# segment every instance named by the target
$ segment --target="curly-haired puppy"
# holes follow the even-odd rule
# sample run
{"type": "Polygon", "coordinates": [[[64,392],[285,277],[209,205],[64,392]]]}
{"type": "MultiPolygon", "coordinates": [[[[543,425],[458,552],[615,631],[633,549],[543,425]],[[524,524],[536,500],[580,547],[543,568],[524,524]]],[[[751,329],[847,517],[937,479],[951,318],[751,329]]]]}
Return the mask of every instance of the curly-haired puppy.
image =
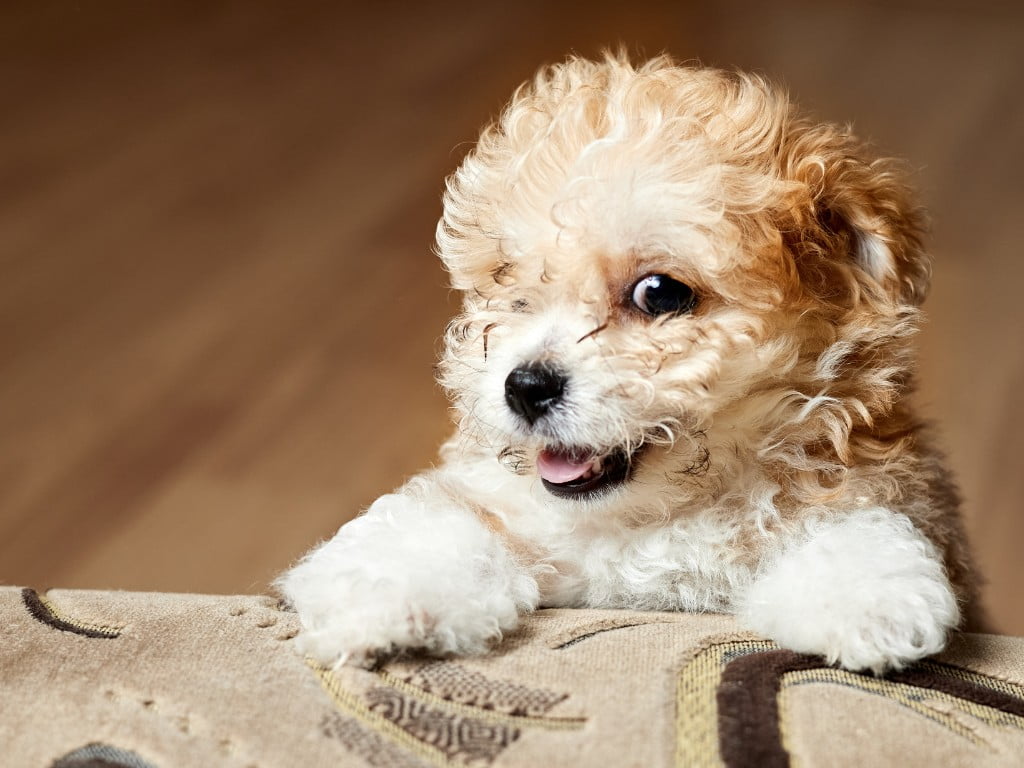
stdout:
{"type": "Polygon", "coordinates": [[[734,612],[743,625],[789,647],[859,671],[894,669],[937,651],[977,603],[955,489],[907,401],[914,366],[911,345],[930,276],[922,244],[922,218],[892,162],[876,159],[846,129],[801,118],[783,92],[755,76],[677,65],[663,57],[636,68],[620,56],[594,62],[577,58],[544,70],[522,87],[448,182],[436,245],[465,307],[448,329],[440,376],[460,417],[457,431],[442,449],[442,464],[380,499],[281,578],[278,585],[301,617],[300,649],[324,663],[367,662],[380,653],[413,648],[433,653],[480,653],[538,605],[734,612]]]}

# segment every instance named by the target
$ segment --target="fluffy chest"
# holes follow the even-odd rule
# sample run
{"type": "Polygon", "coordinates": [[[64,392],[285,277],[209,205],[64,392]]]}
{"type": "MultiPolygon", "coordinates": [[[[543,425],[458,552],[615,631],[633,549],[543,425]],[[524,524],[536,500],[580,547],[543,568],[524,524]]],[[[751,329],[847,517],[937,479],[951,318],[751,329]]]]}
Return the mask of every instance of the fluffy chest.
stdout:
{"type": "Polygon", "coordinates": [[[750,558],[740,543],[741,537],[736,527],[709,514],[660,526],[640,529],[575,527],[551,535],[548,540],[537,542],[549,553],[545,561],[554,568],[541,580],[544,603],[551,605],[655,610],[730,611],[737,593],[749,583],[752,573],[750,558]]]}
{"type": "Polygon", "coordinates": [[[532,568],[540,586],[543,606],[620,608],[650,610],[729,611],[750,582],[755,567],[772,543],[756,533],[756,519],[739,505],[688,514],[666,522],[636,527],[627,525],[612,506],[587,510],[553,502],[535,479],[496,473],[489,462],[475,477],[489,491],[483,503],[500,517],[503,527],[532,568]]]}

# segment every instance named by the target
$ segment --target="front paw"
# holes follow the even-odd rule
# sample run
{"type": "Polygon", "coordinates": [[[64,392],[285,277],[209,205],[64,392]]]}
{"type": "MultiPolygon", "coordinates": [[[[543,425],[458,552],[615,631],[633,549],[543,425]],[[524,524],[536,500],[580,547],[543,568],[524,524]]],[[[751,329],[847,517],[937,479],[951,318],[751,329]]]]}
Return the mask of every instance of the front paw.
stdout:
{"type": "Polygon", "coordinates": [[[881,509],[856,513],[814,531],[807,541],[780,556],[754,583],[743,600],[739,618],[746,626],[795,651],[825,656],[827,661],[855,671],[869,670],[879,675],[888,669],[897,669],[943,649],[948,633],[959,621],[959,609],[935,549],[904,517],[881,509]]]}
{"type": "Polygon", "coordinates": [[[295,641],[295,648],[302,655],[322,665],[329,666],[345,664],[367,668],[372,668],[397,651],[415,648],[430,648],[432,644],[431,632],[433,621],[429,615],[413,606],[394,588],[379,584],[356,590],[336,579],[320,583],[315,580],[288,580],[289,574],[281,582],[282,590],[299,615],[302,628],[295,641]]]}
{"type": "Polygon", "coordinates": [[[483,653],[492,641],[516,626],[519,614],[537,605],[537,583],[508,553],[500,540],[476,519],[460,510],[429,510],[402,495],[388,495],[378,500],[367,514],[344,526],[335,538],[319,547],[277,581],[277,586],[299,615],[302,628],[296,642],[298,650],[320,663],[330,665],[341,663],[368,665],[393,652],[416,649],[437,655],[483,653]]]}

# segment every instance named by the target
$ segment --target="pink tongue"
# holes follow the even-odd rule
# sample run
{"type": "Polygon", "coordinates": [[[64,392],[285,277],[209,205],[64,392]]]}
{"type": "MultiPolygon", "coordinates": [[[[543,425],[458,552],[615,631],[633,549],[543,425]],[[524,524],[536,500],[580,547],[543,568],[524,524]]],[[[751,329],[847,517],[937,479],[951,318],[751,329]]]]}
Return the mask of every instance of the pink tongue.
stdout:
{"type": "Polygon", "coordinates": [[[558,484],[565,483],[578,479],[586,473],[592,463],[591,459],[577,461],[567,454],[544,450],[538,455],[537,464],[537,470],[541,477],[549,482],[558,484]]]}

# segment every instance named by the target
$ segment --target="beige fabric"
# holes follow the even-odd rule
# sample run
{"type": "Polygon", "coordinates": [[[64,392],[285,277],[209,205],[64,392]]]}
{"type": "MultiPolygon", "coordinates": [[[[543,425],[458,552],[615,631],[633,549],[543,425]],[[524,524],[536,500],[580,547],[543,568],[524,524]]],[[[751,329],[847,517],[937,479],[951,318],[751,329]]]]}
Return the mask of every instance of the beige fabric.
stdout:
{"type": "Polygon", "coordinates": [[[632,766],[780,764],[819,765],[1024,765],[1024,639],[964,635],[937,664],[923,667],[922,679],[953,680],[983,705],[923,687],[842,673],[737,631],[731,617],[610,611],[544,610],[525,620],[522,628],[486,657],[441,661],[418,658],[392,662],[375,672],[346,668],[335,673],[308,666],[291,648],[297,620],[270,598],[54,590],[38,598],[15,588],[0,588],[0,765],[9,766],[95,765],[168,766],[632,766]],[[772,732],[782,751],[772,751],[772,732]]]}
{"type": "Polygon", "coordinates": [[[968,768],[991,767],[1020,768],[1024,759],[1024,732],[1018,729],[987,725],[933,699],[926,700],[925,705],[934,709],[937,717],[950,717],[955,725],[965,726],[966,735],[951,738],[950,726],[936,719],[920,716],[907,718],[904,706],[893,700],[879,697],[854,688],[836,687],[826,693],[814,685],[794,686],[783,694],[787,735],[786,745],[793,754],[815,754],[814,764],[839,768],[860,768],[898,763],[947,768],[968,768]],[[850,712],[856,712],[858,716],[851,719],[850,712]]]}

